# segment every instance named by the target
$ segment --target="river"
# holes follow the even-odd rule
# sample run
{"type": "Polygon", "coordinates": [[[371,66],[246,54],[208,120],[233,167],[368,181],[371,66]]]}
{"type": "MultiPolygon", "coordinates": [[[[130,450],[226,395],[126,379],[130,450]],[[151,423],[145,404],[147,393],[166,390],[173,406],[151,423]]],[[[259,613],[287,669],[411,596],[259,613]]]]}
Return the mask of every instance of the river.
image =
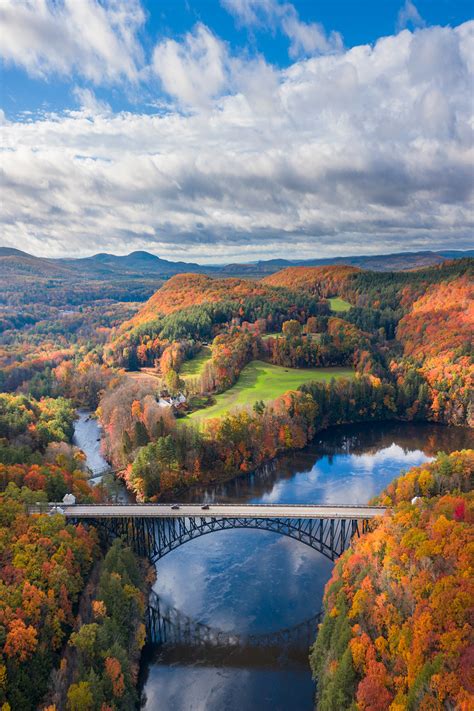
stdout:
{"type": "MultiPolygon", "coordinates": [[[[240,530],[222,531],[193,540],[159,560],[155,589],[161,601],[182,615],[220,630],[242,634],[260,634],[294,626],[315,615],[321,608],[324,587],[331,574],[332,562],[310,548],[294,540],[266,531],[240,530]]],[[[364,504],[402,472],[435,456],[437,450],[449,452],[469,446],[470,431],[433,425],[388,423],[333,428],[317,438],[312,445],[301,451],[282,457],[261,472],[213,487],[195,488],[179,499],[186,501],[273,503],[319,503],[364,504]]],[[[147,711],[255,711],[310,711],[313,707],[314,687],[308,666],[291,659],[283,645],[278,655],[258,656],[237,654],[233,647],[220,649],[217,654],[205,647],[180,647],[170,644],[151,651],[142,666],[142,704],[147,711]]]]}
{"type": "MultiPolygon", "coordinates": [[[[74,423],[74,427],[73,444],[83,450],[86,456],[86,464],[91,472],[96,475],[103,473],[111,467],[102,455],[101,450],[101,443],[102,431],[99,423],[91,411],[80,409],[76,412],[78,416],[74,423]]],[[[93,483],[99,482],[101,478],[99,475],[90,480],[93,483]]]]}
{"type": "MultiPolygon", "coordinates": [[[[86,456],[86,464],[92,475],[89,481],[92,485],[98,484],[102,481],[104,473],[111,472],[111,468],[109,464],[102,454],[101,450],[102,428],[99,422],[95,417],[93,412],[85,409],[77,409],[78,416],[74,423],[73,444],[81,449],[86,456]]],[[[133,499],[121,480],[112,476],[108,476],[105,483],[108,491],[108,495],[114,500],[121,503],[126,503],[133,499]]]]}

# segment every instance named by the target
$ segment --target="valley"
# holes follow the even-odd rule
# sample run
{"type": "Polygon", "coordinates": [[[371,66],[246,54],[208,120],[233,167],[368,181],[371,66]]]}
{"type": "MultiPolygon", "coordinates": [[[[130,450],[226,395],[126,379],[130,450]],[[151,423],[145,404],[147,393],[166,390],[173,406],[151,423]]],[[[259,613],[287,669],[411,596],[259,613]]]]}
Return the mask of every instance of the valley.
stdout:
{"type": "MultiPolygon", "coordinates": [[[[140,703],[151,710],[158,696],[177,708],[188,703],[187,689],[209,709],[236,708],[236,649],[168,645],[146,646],[145,603],[151,587],[158,594],[167,625],[171,619],[241,637],[312,624],[313,631],[297,650],[283,646],[239,658],[239,668],[247,680],[244,703],[271,709],[290,692],[301,708],[310,707],[315,690],[311,674],[317,679],[321,710],[329,693],[349,701],[377,681],[355,653],[347,674],[348,652],[361,644],[351,621],[357,619],[365,652],[386,669],[401,669],[399,687],[392,686],[393,671],[379,691],[383,699],[408,698],[412,667],[371,637],[379,597],[387,589],[399,596],[396,580],[385,583],[376,572],[377,530],[384,530],[407,572],[414,570],[415,543],[392,532],[391,518],[414,529],[419,505],[425,518],[418,520],[420,541],[438,540],[424,520],[438,523],[464,571],[461,548],[467,544],[468,507],[472,491],[472,379],[473,281],[472,260],[456,259],[436,267],[407,272],[372,272],[349,266],[293,267],[256,279],[187,273],[165,277],[150,294],[151,280],[118,279],[113,290],[54,281],[33,305],[16,288],[7,290],[0,349],[2,388],[0,399],[0,521],[5,550],[2,572],[6,581],[1,611],[7,623],[4,656],[9,699],[22,709],[34,711],[43,698],[68,706],[97,693],[124,711],[140,703]],[[182,502],[316,503],[365,503],[376,495],[390,513],[353,542],[337,566],[319,553],[264,531],[219,531],[172,552],[152,570],[126,543],[133,543],[125,528],[119,548],[104,549],[94,526],[68,525],[61,515],[28,514],[30,505],[60,499],[71,493],[79,504],[182,502]],[[345,585],[337,598],[340,570],[349,581],[360,554],[366,557],[368,573],[360,596],[358,583],[345,585]],[[48,618],[17,598],[20,577],[44,611],[49,588],[48,618]],[[342,613],[325,613],[309,668],[305,662],[321,608],[342,613]],[[116,643],[113,628],[125,608],[130,621],[116,643]],[[194,570],[198,597],[190,595],[185,579],[194,570]],[[26,665],[33,665],[35,688],[25,677],[26,665]],[[25,569],[30,544],[35,546],[35,555],[25,569]],[[63,540],[71,550],[63,561],[63,540]],[[248,571],[261,570],[261,579],[248,571]]],[[[459,644],[448,667],[438,660],[441,678],[462,677],[464,643],[459,644]]],[[[433,552],[433,584],[448,584],[433,552]]],[[[417,667],[419,675],[437,654],[426,648],[417,667]]],[[[407,586],[416,607],[422,605],[415,578],[407,586]]],[[[405,635],[411,635],[411,617],[395,619],[405,635]]],[[[456,703],[466,695],[460,680],[450,698],[456,703]]],[[[451,627],[438,634],[458,633],[451,614],[451,627]]],[[[437,596],[430,598],[430,610],[436,615],[437,596]]],[[[429,698],[432,688],[425,684],[419,693],[429,698]]]]}

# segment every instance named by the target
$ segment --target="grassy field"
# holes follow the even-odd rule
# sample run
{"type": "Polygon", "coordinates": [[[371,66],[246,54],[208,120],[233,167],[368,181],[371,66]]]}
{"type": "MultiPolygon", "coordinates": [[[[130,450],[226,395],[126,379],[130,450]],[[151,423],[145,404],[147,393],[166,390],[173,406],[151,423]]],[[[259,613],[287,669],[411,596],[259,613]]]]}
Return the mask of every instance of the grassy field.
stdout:
{"type": "Polygon", "coordinates": [[[211,355],[211,348],[208,346],[203,346],[200,352],[192,359],[184,362],[180,370],[180,375],[184,380],[188,377],[198,377],[201,373],[206,363],[209,359],[211,355]]]}
{"type": "Polygon", "coordinates": [[[182,421],[202,422],[207,419],[222,416],[235,407],[252,406],[257,400],[267,402],[276,398],[288,390],[295,389],[303,383],[313,380],[328,382],[334,377],[353,377],[352,369],[342,368],[288,369],[263,362],[254,360],[244,368],[236,384],[225,392],[216,396],[216,403],[212,406],[193,412],[182,421]]]}
{"type": "Polygon", "coordinates": [[[337,312],[345,312],[349,311],[352,307],[350,303],[339,297],[335,297],[327,299],[330,303],[330,307],[332,311],[337,312]]]}

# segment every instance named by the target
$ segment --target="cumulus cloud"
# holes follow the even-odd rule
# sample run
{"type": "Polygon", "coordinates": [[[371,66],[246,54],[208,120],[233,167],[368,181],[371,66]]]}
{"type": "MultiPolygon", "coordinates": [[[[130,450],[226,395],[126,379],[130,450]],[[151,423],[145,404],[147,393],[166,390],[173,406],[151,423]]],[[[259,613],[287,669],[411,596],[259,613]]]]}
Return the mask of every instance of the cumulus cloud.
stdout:
{"type": "Polygon", "coordinates": [[[111,109],[107,102],[102,101],[97,98],[92,90],[90,89],[78,87],[74,87],[73,94],[77,101],[82,111],[90,115],[102,114],[106,114],[110,113],[111,109]]]}
{"type": "Polygon", "coordinates": [[[221,4],[234,16],[240,26],[261,28],[274,31],[278,29],[290,39],[289,53],[290,57],[295,58],[317,54],[324,54],[342,50],[343,45],[342,36],[337,32],[333,31],[328,34],[320,23],[306,23],[300,20],[298,13],[292,4],[286,2],[282,3],[277,0],[221,0],[221,4]]]}
{"type": "Polygon", "coordinates": [[[14,64],[25,69],[31,76],[44,78],[53,73],[66,76],[73,71],[96,84],[115,82],[125,79],[132,81],[137,80],[138,66],[142,60],[142,50],[137,38],[137,32],[144,22],[145,16],[139,0],[60,0],[56,2],[49,0],[2,0],[0,7],[0,31],[2,38],[0,46],[0,55],[5,62],[14,64]]]}
{"type": "Polygon", "coordinates": [[[398,13],[397,22],[397,30],[405,29],[410,26],[414,28],[420,27],[424,27],[425,23],[414,3],[410,0],[406,0],[405,3],[398,13]]]}
{"type": "Polygon", "coordinates": [[[228,58],[224,43],[211,32],[205,25],[198,23],[192,32],[187,33],[181,43],[173,39],[167,39],[156,46],[153,55],[153,67],[156,74],[160,77],[163,87],[168,94],[178,99],[180,103],[194,107],[208,106],[212,99],[219,95],[226,85],[228,71],[227,62],[228,58]]]}
{"type": "Polygon", "coordinates": [[[145,247],[166,257],[217,262],[269,256],[310,257],[415,249],[469,246],[472,235],[472,110],[471,101],[473,22],[454,28],[428,28],[381,39],[373,46],[361,46],[339,53],[299,60],[281,72],[257,62],[250,67],[242,58],[238,73],[219,40],[201,25],[178,45],[160,46],[162,80],[180,101],[205,104],[205,110],[186,113],[171,110],[155,115],[94,112],[91,107],[76,112],[7,122],[2,128],[2,229],[4,243],[44,255],[85,254],[104,250],[124,252],[145,247]],[[200,65],[209,88],[202,86],[193,63],[200,65]],[[222,63],[220,69],[210,66],[209,53],[222,63]],[[171,86],[172,76],[180,78],[179,89],[171,86]],[[167,61],[175,69],[163,70],[167,61]]]}
{"type": "Polygon", "coordinates": [[[242,93],[249,105],[256,106],[260,109],[265,105],[268,109],[275,96],[275,90],[279,81],[278,74],[260,55],[254,58],[232,55],[227,44],[214,35],[207,26],[198,23],[191,32],[185,34],[181,42],[173,39],[165,39],[155,47],[153,55],[153,70],[160,80],[164,91],[175,100],[177,106],[192,111],[206,111],[216,106],[216,100],[223,97],[242,93]]]}

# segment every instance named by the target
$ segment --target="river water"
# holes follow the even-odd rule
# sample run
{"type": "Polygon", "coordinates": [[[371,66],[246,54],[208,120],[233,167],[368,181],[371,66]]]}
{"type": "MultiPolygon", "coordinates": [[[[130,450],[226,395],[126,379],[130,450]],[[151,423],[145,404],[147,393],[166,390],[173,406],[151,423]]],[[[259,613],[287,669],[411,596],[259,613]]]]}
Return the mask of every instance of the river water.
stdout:
{"type": "MultiPolygon", "coordinates": [[[[101,450],[101,444],[102,430],[100,424],[91,411],[80,409],[76,412],[78,416],[74,423],[73,444],[83,450],[86,456],[86,463],[91,473],[96,475],[105,473],[110,467],[108,463],[102,455],[101,450]]],[[[90,480],[93,484],[97,483],[101,480],[102,476],[96,476],[90,480]]]]}
{"type": "MultiPolygon", "coordinates": [[[[302,543],[269,532],[239,529],[218,532],[190,541],[158,562],[155,590],[162,602],[188,618],[224,631],[244,634],[261,634],[296,625],[313,616],[321,609],[324,587],[331,574],[332,562],[302,543]]],[[[180,500],[264,503],[319,503],[364,504],[402,472],[431,458],[439,451],[449,452],[469,446],[469,431],[432,425],[387,423],[332,428],[304,450],[282,457],[264,471],[217,486],[192,490],[180,500]]],[[[240,655],[231,647],[213,651],[205,647],[184,647],[171,644],[151,651],[144,661],[142,673],[142,704],[147,711],[310,711],[313,707],[314,687],[308,666],[289,657],[283,645],[278,656],[240,655]]]]}

